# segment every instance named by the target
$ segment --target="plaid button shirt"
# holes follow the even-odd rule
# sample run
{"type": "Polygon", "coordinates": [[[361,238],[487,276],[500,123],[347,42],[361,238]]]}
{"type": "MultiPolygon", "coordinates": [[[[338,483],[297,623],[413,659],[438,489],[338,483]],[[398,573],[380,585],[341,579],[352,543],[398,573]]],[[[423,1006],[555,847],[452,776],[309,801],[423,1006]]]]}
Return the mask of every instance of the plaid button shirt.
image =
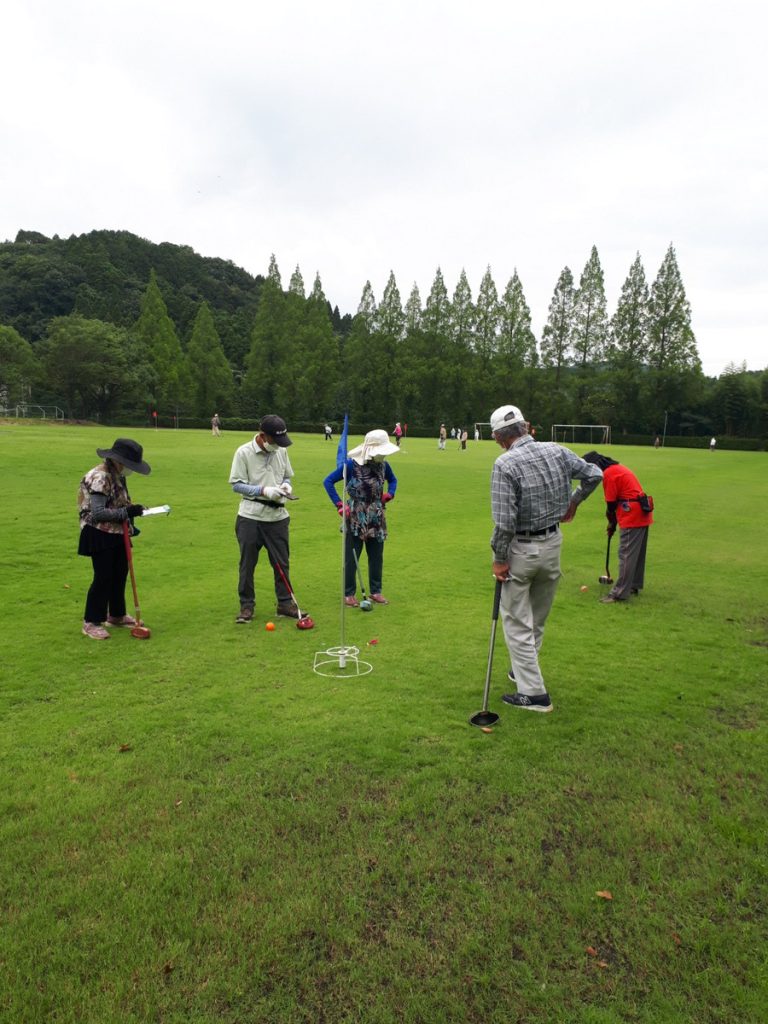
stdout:
{"type": "Polygon", "coordinates": [[[538,443],[530,436],[524,435],[495,461],[491,479],[491,501],[494,526],[491,544],[496,561],[507,562],[509,546],[517,532],[538,532],[558,523],[567,510],[571,500],[580,505],[598,485],[602,478],[602,471],[596,466],[586,462],[571,451],[554,443],[538,443]],[[571,492],[571,479],[581,480],[580,486],[571,492]]]}

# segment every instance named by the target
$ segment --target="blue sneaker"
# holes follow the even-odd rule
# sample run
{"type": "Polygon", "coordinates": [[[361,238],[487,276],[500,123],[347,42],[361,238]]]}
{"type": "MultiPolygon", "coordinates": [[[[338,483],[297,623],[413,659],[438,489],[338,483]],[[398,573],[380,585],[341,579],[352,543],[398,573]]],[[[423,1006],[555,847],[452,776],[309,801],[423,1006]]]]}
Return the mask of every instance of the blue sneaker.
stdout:
{"type": "Polygon", "coordinates": [[[515,707],[542,713],[548,713],[553,711],[553,706],[550,698],[548,694],[530,696],[520,693],[513,694],[504,694],[502,698],[503,702],[515,707]]]}

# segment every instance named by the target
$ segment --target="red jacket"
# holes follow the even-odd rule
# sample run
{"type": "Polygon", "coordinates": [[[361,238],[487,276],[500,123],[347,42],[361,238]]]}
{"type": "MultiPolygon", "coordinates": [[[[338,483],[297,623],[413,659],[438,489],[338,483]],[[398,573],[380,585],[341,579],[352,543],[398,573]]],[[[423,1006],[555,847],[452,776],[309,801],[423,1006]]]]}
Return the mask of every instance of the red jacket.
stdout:
{"type": "Polygon", "coordinates": [[[607,467],[603,473],[603,488],[606,502],[617,502],[616,513],[619,528],[643,527],[650,525],[653,521],[652,513],[643,513],[637,501],[627,499],[636,499],[644,492],[636,476],[624,465],[618,464],[607,467]]]}

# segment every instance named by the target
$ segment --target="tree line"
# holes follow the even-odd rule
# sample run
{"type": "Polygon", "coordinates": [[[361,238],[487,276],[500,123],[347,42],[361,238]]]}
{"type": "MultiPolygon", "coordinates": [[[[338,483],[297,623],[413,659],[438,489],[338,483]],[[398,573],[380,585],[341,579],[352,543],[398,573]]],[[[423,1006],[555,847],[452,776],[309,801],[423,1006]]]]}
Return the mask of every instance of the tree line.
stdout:
{"type": "Polygon", "coordinates": [[[531,314],[517,270],[501,289],[487,267],[475,297],[464,270],[451,294],[439,267],[424,302],[415,283],[404,302],[393,271],[379,299],[366,281],[356,313],[343,315],[326,299],[319,273],[308,290],[298,266],[285,287],[274,255],[265,276],[252,277],[229,262],[201,257],[188,247],[151,243],[127,232],[96,232],[61,240],[22,230],[14,242],[0,244],[0,408],[27,403],[60,405],[69,417],[114,422],[138,414],[207,419],[213,413],[252,420],[265,410],[281,411],[296,425],[338,420],[347,410],[353,422],[391,424],[396,420],[432,430],[440,422],[472,424],[503,399],[515,401],[544,430],[552,422],[612,424],[614,432],[654,435],[666,421],[670,433],[764,437],[768,432],[768,372],[751,373],[732,362],[718,379],[703,376],[683,281],[672,244],[650,286],[639,253],[630,267],[615,309],[609,316],[599,252],[593,247],[578,280],[566,266],[556,281],[541,338],[534,336],[531,314]]]}

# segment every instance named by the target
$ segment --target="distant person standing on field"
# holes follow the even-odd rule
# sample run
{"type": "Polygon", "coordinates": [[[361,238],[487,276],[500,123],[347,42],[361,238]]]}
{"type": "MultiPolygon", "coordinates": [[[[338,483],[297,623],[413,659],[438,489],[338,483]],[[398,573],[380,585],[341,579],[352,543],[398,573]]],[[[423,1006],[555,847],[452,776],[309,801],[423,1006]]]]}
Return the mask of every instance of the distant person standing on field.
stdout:
{"type": "Polygon", "coordinates": [[[637,595],[643,588],[649,526],[653,523],[653,499],[644,492],[635,474],[630,470],[616,461],[595,451],[591,451],[584,456],[585,461],[599,467],[603,474],[603,485],[608,523],[607,534],[612,537],[618,525],[620,529],[619,556],[619,577],[609,593],[600,599],[604,603],[613,603],[627,601],[631,595],[637,595]]]}
{"type": "Polygon", "coordinates": [[[715,437],[712,437],[710,441],[709,446],[710,451],[714,451],[716,447],[717,442],[715,437]]]}
{"type": "Polygon", "coordinates": [[[440,424],[439,435],[438,450],[445,450],[446,448],[447,433],[446,429],[445,424],[440,424]]]}
{"type": "Polygon", "coordinates": [[[461,450],[466,450],[468,437],[468,433],[465,427],[462,431],[460,440],[461,450]]]}
{"type": "Polygon", "coordinates": [[[395,443],[398,448],[400,447],[401,438],[403,433],[402,428],[400,422],[397,422],[394,429],[393,433],[395,438],[395,443]]]}
{"type": "Polygon", "coordinates": [[[324,437],[326,441],[332,440],[332,427],[326,423],[324,427],[324,437]]]}
{"type": "Polygon", "coordinates": [[[211,420],[211,424],[212,436],[216,437],[220,436],[220,420],[217,412],[215,412],[211,420]]]}

